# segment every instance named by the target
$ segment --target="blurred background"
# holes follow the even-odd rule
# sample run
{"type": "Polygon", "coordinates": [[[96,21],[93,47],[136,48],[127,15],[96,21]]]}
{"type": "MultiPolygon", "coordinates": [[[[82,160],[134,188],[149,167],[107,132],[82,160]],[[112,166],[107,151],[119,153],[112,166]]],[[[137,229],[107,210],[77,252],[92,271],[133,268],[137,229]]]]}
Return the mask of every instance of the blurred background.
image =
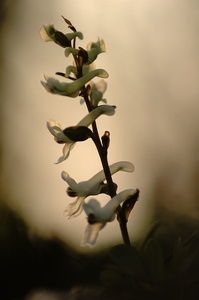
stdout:
{"type": "MultiPolygon", "coordinates": [[[[72,63],[72,59],[64,57],[63,49],[52,43],[44,43],[39,36],[39,31],[42,25],[54,24],[56,28],[63,32],[69,31],[61,16],[62,15],[71,21],[78,30],[84,33],[84,41],[78,41],[78,46],[85,47],[89,41],[96,41],[99,36],[106,41],[107,52],[100,55],[96,62],[97,68],[103,68],[109,73],[108,86],[105,96],[109,103],[117,106],[116,116],[110,117],[102,116],[97,122],[100,134],[107,130],[111,132],[111,143],[109,153],[109,164],[122,160],[131,161],[135,166],[135,172],[131,174],[121,172],[114,176],[114,181],[119,185],[118,191],[128,188],[140,188],[140,198],[131,215],[128,226],[131,239],[136,240],[149,226],[154,220],[162,220],[173,226],[179,218],[182,230],[188,223],[197,225],[199,213],[198,187],[199,109],[199,42],[198,38],[199,28],[199,2],[192,0],[188,1],[184,0],[85,0],[44,0],[40,1],[26,0],[3,0],[1,4],[1,80],[1,189],[2,201],[22,218],[32,231],[44,236],[55,236],[80,251],[90,251],[89,247],[81,249],[80,243],[86,224],[86,218],[84,214],[77,218],[68,221],[63,215],[64,208],[72,200],[65,193],[67,186],[60,176],[64,169],[77,181],[87,180],[102,168],[95,149],[90,141],[77,144],[68,160],[59,165],[54,164],[61,155],[62,145],[56,144],[46,127],[46,122],[51,118],[60,122],[64,127],[75,125],[86,113],[86,107],[79,105],[79,99],[66,98],[46,93],[40,82],[43,73],[53,76],[57,71],[64,72],[66,66],[72,63]]],[[[122,242],[119,226],[116,221],[109,224],[101,231],[95,250],[122,242]]]]}
{"type": "MultiPolygon", "coordinates": [[[[79,104],[79,99],[66,98],[46,93],[40,82],[43,73],[53,76],[57,71],[63,72],[73,60],[64,57],[63,49],[52,43],[44,43],[39,36],[40,26],[53,23],[58,30],[68,33],[68,29],[61,15],[70,20],[78,30],[84,33],[84,41],[78,41],[78,46],[85,48],[88,42],[102,38],[106,41],[107,52],[100,55],[96,61],[96,67],[105,69],[109,73],[108,86],[105,96],[109,103],[118,106],[114,117],[102,116],[97,122],[100,135],[107,129],[111,134],[111,142],[109,152],[109,164],[122,160],[131,161],[135,166],[135,172],[131,174],[121,172],[114,175],[114,180],[118,185],[118,191],[128,188],[140,188],[140,198],[132,212],[128,224],[130,237],[134,244],[151,231],[158,228],[163,252],[170,255],[169,245],[179,236],[186,238],[199,227],[199,156],[199,102],[199,39],[199,2],[194,0],[82,0],[1,0],[0,5],[0,90],[1,134],[0,145],[1,149],[0,164],[1,171],[0,228],[0,273],[1,290],[6,292],[4,299],[20,299],[36,288],[65,289],[85,283],[93,284],[97,282],[109,248],[123,242],[117,221],[108,224],[100,233],[96,247],[92,250],[88,247],[80,248],[80,242],[87,223],[85,214],[71,220],[64,217],[63,212],[72,199],[64,193],[67,187],[60,174],[64,169],[78,182],[88,179],[102,168],[96,151],[90,140],[76,145],[68,160],[58,165],[54,164],[61,155],[62,145],[56,144],[46,127],[46,122],[51,118],[57,120],[65,127],[74,125],[87,114],[85,106],[79,104]]],[[[81,297],[75,298],[73,289],[73,297],[66,299],[81,299],[87,297],[103,298],[98,289],[92,293],[76,289],[81,297]]],[[[44,298],[44,294],[34,296],[34,292],[27,299],[63,299],[50,293],[44,298]]],[[[100,196],[100,200],[105,203],[108,198],[100,196]]]]}

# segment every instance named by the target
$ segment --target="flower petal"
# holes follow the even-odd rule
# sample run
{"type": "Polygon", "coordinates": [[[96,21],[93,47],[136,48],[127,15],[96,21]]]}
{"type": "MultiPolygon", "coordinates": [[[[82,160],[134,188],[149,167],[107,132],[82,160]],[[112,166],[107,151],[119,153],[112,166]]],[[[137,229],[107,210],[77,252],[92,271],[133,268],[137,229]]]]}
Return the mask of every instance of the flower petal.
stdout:
{"type": "Polygon", "coordinates": [[[76,31],[75,32],[67,33],[66,36],[70,41],[75,38],[78,37],[81,41],[83,39],[83,35],[82,32],[76,31]]]}
{"type": "Polygon", "coordinates": [[[137,191],[133,189],[128,189],[121,192],[115,196],[110,200],[107,203],[104,207],[101,207],[100,203],[95,199],[90,199],[87,203],[83,203],[83,208],[88,217],[91,214],[95,217],[96,223],[103,223],[110,222],[114,220],[115,212],[119,205],[128,198],[136,193],[137,191]]]}
{"type": "Polygon", "coordinates": [[[74,201],[67,206],[64,211],[64,215],[68,217],[70,218],[68,219],[74,218],[72,217],[76,217],[82,213],[83,209],[83,202],[85,198],[85,197],[82,196],[81,198],[81,196],[79,197],[74,201]]]}
{"type": "Polygon", "coordinates": [[[98,213],[101,209],[101,207],[100,202],[93,198],[91,199],[86,203],[83,204],[83,208],[87,216],[89,216],[89,214],[92,214],[97,215],[98,213]]]}
{"type": "Polygon", "coordinates": [[[64,52],[64,53],[67,58],[70,54],[77,55],[78,55],[79,51],[78,49],[71,47],[67,47],[64,52]]]}
{"type": "Polygon", "coordinates": [[[98,184],[98,182],[93,185],[89,180],[87,181],[83,181],[78,183],[72,178],[70,176],[67,172],[63,171],[61,174],[62,179],[66,181],[70,188],[74,191],[80,196],[84,196],[87,197],[91,195],[97,195],[100,193],[102,184],[100,181],[98,184]]]}
{"type": "Polygon", "coordinates": [[[64,146],[62,151],[63,153],[63,154],[58,160],[56,164],[58,164],[62,162],[68,158],[70,154],[70,152],[73,148],[75,145],[76,144],[72,141],[69,141],[71,142],[67,142],[64,146]]]}
{"type": "MultiPolygon", "coordinates": [[[[134,171],[134,165],[131,163],[127,161],[119,161],[121,162],[117,162],[109,166],[110,170],[111,175],[112,175],[119,171],[132,172],[134,171]]],[[[106,178],[103,170],[93,176],[89,181],[90,183],[88,184],[93,185],[94,185],[98,182],[103,182],[106,178]]]]}
{"type": "Polygon", "coordinates": [[[70,76],[70,75],[72,72],[75,76],[76,78],[77,74],[77,68],[76,67],[71,65],[72,66],[68,66],[66,69],[65,76],[66,78],[70,76]]]}
{"type": "Polygon", "coordinates": [[[88,224],[85,231],[81,242],[81,246],[86,246],[84,245],[88,244],[92,247],[94,246],[97,240],[99,233],[99,231],[107,224],[100,223],[96,223],[94,224],[88,224]]]}
{"type": "Polygon", "coordinates": [[[91,64],[97,57],[99,54],[106,51],[106,47],[104,41],[104,40],[97,39],[99,40],[95,43],[92,43],[94,42],[88,44],[86,48],[87,48],[88,52],[88,59],[87,64],[91,64]]]}
{"type": "Polygon", "coordinates": [[[110,105],[101,105],[94,109],[81,120],[77,125],[78,126],[85,126],[87,127],[95,121],[99,116],[103,114],[111,116],[112,115],[114,115],[115,111],[115,107],[110,105]]]}
{"type": "Polygon", "coordinates": [[[63,143],[68,141],[68,138],[64,135],[62,126],[61,125],[61,124],[56,121],[55,121],[51,119],[47,123],[47,127],[50,132],[54,137],[55,141],[59,143],[63,143]]]}
{"type": "Polygon", "coordinates": [[[57,29],[55,29],[53,24],[51,24],[47,26],[43,25],[40,30],[40,35],[43,41],[47,42],[49,41],[53,41],[54,39],[55,34],[56,30],[57,29]]]}
{"type": "Polygon", "coordinates": [[[62,170],[61,176],[63,180],[67,182],[67,183],[72,190],[76,191],[77,185],[76,181],[72,178],[70,176],[67,172],[63,171],[62,170]]]}
{"type": "Polygon", "coordinates": [[[103,39],[99,39],[98,37],[98,41],[96,42],[97,43],[93,42],[88,43],[87,47],[85,48],[88,50],[94,49],[92,48],[99,49],[97,50],[101,53],[102,52],[106,52],[106,48],[105,43],[103,39]]]}
{"type": "Polygon", "coordinates": [[[107,203],[101,210],[99,213],[99,219],[96,214],[95,216],[98,221],[105,221],[110,222],[109,219],[110,221],[112,217],[119,205],[131,196],[138,192],[136,191],[138,190],[131,189],[127,189],[119,193],[115,196],[109,201],[107,203]]]}

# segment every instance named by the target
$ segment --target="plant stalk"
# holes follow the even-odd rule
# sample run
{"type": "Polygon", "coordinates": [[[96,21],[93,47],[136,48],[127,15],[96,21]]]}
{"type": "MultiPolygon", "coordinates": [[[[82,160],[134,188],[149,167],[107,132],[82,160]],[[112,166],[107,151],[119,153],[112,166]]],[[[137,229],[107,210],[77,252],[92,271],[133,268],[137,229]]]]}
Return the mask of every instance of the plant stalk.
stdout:
{"type": "MultiPolygon", "coordinates": [[[[107,151],[103,148],[99,135],[97,127],[95,120],[92,124],[92,126],[94,137],[94,141],[100,157],[103,168],[108,186],[109,188],[110,197],[112,198],[116,195],[116,191],[114,183],[112,179],[112,176],[110,172],[109,163],[108,165],[107,151]]],[[[121,232],[123,239],[124,244],[129,245],[130,245],[130,240],[128,232],[126,219],[123,218],[121,212],[122,212],[121,207],[122,206],[119,206],[116,211],[117,217],[120,227],[121,232]]],[[[84,87],[83,91],[83,95],[87,108],[89,112],[92,110],[86,89],[84,87]]]]}

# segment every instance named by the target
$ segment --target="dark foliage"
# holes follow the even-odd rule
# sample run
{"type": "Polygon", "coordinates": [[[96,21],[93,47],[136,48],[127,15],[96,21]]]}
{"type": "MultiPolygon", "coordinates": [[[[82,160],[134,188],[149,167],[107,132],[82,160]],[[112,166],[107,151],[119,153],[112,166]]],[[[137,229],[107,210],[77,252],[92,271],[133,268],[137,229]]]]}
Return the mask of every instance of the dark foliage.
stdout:
{"type": "Polygon", "coordinates": [[[22,220],[14,213],[4,205],[0,205],[0,291],[1,299],[24,299],[32,291],[45,289],[58,295],[52,298],[58,300],[71,299],[76,300],[88,298],[98,300],[124,299],[141,300],[160,299],[197,300],[199,293],[199,233],[196,231],[188,237],[184,236],[176,238],[174,233],[164,230],[160,230],[161,226],[159,223],[152,227],[141,241],[132,246],[118,245],[100,253],[88,254],[79,253],[56,238],[46,239],[30,234],[29,230],[22,220]],[[71,295],[70,290],[75,287],[77,291],[71,295]]]}
{"type": "Polygon", "coordinates": [[[104,254],[97,255],[86,255],[78,253],[74,249],[55,238],[49,239],[45,239],[35,235],[30,235],[28,228],[20,218],[6,207],[1,204],[0,213],[0,294],[4,299],[23,299],[28,292],[35,289],[66,290],[70,289],[73,285],[95,284],[98,280],[98,276],[101,267],[100,262],[104,254]]]}

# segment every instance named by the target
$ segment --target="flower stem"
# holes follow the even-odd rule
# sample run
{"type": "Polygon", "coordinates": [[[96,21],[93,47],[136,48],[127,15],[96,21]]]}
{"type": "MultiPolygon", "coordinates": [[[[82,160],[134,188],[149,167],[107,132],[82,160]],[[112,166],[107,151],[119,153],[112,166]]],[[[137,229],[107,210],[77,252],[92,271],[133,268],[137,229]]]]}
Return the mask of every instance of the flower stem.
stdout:
{"type": "MultiPolygon", "coordinates": [[[[105,175],[106,179],[109,189],[110,197],[113,198],[116,194],[116,189],[113,181],[108,162],[107,151],[102,145],[99,135],[97,127],[95,120],[92,124],[92,126],[94,137],[94,142],[98,151],[101,161],[105,175]]],[[[130,241],[128,232],[127,227],[127,223],[125,218],[123,218],[121,207],[122,206],[119,206],[116,211],[117,217],[120,227],[121,232],[123,239],[124,244],[129,245],[130,245],[130,241]]],[[[87,92],[85,87],[84,87],[82,92],[87,108],[89,112],[93,110],[92,109],[87,92]]]]}

